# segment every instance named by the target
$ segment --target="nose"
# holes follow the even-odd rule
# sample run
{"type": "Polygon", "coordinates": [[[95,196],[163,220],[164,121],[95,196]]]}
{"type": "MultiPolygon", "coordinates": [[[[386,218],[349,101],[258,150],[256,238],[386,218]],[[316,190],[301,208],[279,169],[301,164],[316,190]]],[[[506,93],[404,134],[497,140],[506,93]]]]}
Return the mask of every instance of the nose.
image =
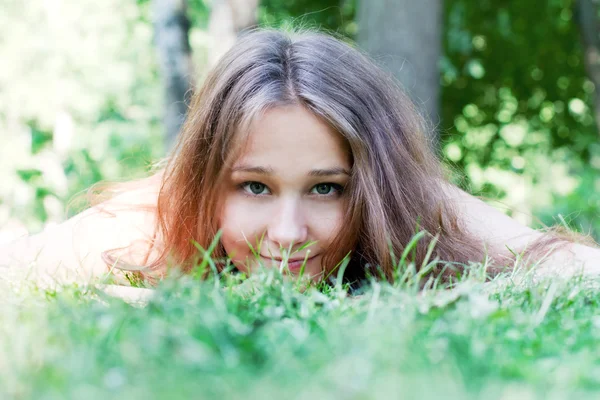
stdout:
{"type": "Polygon", "coordinates": [[[269,222],[267,236],[269,240],[284,249],[294,248],[301,245],[307,241],[308,233],[308,228],[299,199],[291,198],[281,198],[276,207],[276,209],[269,222]]]}

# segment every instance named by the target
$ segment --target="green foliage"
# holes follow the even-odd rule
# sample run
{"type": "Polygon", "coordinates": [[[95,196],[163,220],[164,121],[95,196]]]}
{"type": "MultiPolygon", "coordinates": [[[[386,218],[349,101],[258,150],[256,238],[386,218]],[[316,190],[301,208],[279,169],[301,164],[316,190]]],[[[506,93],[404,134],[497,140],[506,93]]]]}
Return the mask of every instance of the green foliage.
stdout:
{"type": "Polygon", "coordinates": [[[575,227],[594,227],[595,233],[600,232],[600,221],[595,217],[599,209],[592,177],[598,174],[598,131],[592,114],[594,85],[586,78],[579,29],[573,13],[575,2],[570,0],[538,1],[482,1],[475,3],[463,0],[448,0],[446,4],[447,26],[444,38],[445,56],[441,64],[443,90],[444,154],[450,162],[465,172],[474,191],[500,199],[529,213],[537,212],[545,224],[551,224],[557,212],[577,212],[575,227]]]}
{"type": "MultiPolygon", "coordinates": [[[[162,89],[155,62],[150,0],[142,0],[124,5],[113,0],[98,3],[86,0],[57,8],[38,1],[26,3],[9,2],[0,16],[0,55],[11,62],[0,65],[0,133],[10,145],[0,149],[0,224],[9,216],[24,223],[30,231],[39,230],[44,222],[61,221],[66,217],[63,206],[70,197],[98,181],[141,176],[151,162],[164,155],[161,123],[162,89]]],[[[523,222],[552,224],[560,212],[575,228],[598,235],[599,188],[600,150],[596,125],[592,114],[593,84],[586,78],[578,28],[574,11],[574,0],[494,1],[446,0],[444,16],[444,55],[440,64],[443,89],[441,134],[446,161],[464,173],[468,180],[459,183],[480,194],[499,199],[523,212],[513,214],[523,222]]],[[[298,1],[262,0],[258,10],[260,24],[264,26],[286,26],[290,24],[327,29],[352,38],[357,31],[356,16],[357,0],[298,1]]],[[[198,72],[205,68],[206,32],[212,3],[206,0],[188,0],[188,14],[192,23],[191,40],[198,72]]]]}
{"type": "Polygon", "coordinates": [[[348,37],[352,37],[356,34],[357,26],[355,19],[357,0],[327,0],[323,1],[307,0],[297,0],[293,1],[277,0],[261,0],[259,10],[259,23],[263,26],[273,26],[278,27],[290,24],[294,26],[303,26],[337,32],[348,37]]]}
{"type": "Polygon", "coordinates": [[[114,1],[85,1],[60,5],[41,2],[8,2],[0,15],[0,53],[5,61],[0,67],[0,134],[7,145],[0,148],[0,177],[3,182],[0,192],[0,229],[7,217],[23,222],[30,231],[40,230],[44,222],[60,222],[66,217],[64,205],[74,195],[101,179],[116,179],[141,175],[150,161],[163,155],[160,124],[161,92],[152,49],[152,32],[146,8],[114,1]]]}
{"type": "Polygon", "coordinates": [[[53,137],[53,133],[50,131],[43,130],[38,127],[36,123],[30,123],[29,125],[31,133],[31,154],[36,154],[38,153],[52,143],[53,137]]]}
{"type": "Polygon", "coordinates": [[[210,15],[210,8],[205,0],[188,0],[188,16],[192,25],[198,28],[203,29],[207,29],[208,22],[210,15]]]}

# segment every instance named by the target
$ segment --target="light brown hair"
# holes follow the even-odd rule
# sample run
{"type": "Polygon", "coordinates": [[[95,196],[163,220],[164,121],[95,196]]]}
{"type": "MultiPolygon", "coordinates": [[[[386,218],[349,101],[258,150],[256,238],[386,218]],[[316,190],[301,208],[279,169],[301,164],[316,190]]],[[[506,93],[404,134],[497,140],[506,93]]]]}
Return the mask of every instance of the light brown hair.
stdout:
{"type": "MultiPolygon", "coordinates": [[[[346,207],[345,226],[324,259],[325,268],[331,269],[351,251],[350,273],[361,275],[366,265],[379,268],[386,279],[393,279],[394,255],[399,256],[419,229],[428,233],[415,247],[414,262],[419,267],[426,256],[428,245],[437,238],[433,256],[445,261],[464,263],[483,261],[486,256],[484,242],[464,229],[459,216],[441,185],[446,181],[443,170],[428,141],[429,127],[393,77],[384,71],[354,46],[330,35],[311,31],[293,32],[259,29],[245,33],[211,71],[193,97],[186,120],[174,149],[165,160],[166,165],[148,179],[160,179],[161,185],[156,206],[157,227],[163,246],[157,257],[146,265],[145,276],[149,271],[160,272],[169,259],[185,272],[191,269],[199,252],[192,239],[206,250],[218,231],[219,187],[239,149],[233,139],[245,134],[251,121],[266,109],[287,105],[303,106],[334,128],[345,140],[350,148],[353,162],[350,181],[344,192],[346,207]]],[[[223,246],[218,246],[213,257],[225,257],[223,246]]],[[[106,252],[107,263],[116,259],[106,252]]]]}

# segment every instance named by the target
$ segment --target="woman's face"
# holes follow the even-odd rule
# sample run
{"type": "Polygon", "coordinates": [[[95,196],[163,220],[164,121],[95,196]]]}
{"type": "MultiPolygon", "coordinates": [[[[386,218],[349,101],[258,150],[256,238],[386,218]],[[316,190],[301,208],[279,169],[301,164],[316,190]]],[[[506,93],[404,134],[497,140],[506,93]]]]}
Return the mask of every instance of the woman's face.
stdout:
{"type": "Polygon", "coordinates": [[[326,124],[301,106],[289,106],[270,109],[252,124],[247,145],[238,160],[234,162],[232,171],[225,185],[219,218],[222,235],[221,241],[227,253],[239,270],[249,273],[260,265],[247,243],[250,243],[259,254],[263,265],[270,267],[278,266],[285,253],[291,248],[288,267],[291,273],[299,273],[302,262],[308,256],[304,273],[315,279],[320,279],[322,270],[321,262],[325,252],[343,226],[344,205],[341,194],[348,182],[351,167],[349,151],[342,138],[326,124]],[[317,242],[298,251],[306,242],[317,242]]]}

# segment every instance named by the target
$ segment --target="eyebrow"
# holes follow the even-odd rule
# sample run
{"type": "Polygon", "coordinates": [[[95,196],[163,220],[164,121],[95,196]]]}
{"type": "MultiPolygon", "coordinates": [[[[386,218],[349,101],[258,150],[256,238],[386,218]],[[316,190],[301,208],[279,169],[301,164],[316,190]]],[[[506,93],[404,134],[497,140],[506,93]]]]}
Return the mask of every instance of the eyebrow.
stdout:
{"type": "MultiPolygon", "coordinates": [[[[342,167],[333,167],[335,168],[321,169],[314,169],[308,172],[308,176],[317,177],[321,177],[339,175],[346,175],[350,176],[350,172],[346,169],[342,167]]],[[[269,167],[255,166],[248,166],[243,165],[232,168],[232,172],[243,172],[254,173],[262,175],[274,175],[274,169],[269,167]]]]}

